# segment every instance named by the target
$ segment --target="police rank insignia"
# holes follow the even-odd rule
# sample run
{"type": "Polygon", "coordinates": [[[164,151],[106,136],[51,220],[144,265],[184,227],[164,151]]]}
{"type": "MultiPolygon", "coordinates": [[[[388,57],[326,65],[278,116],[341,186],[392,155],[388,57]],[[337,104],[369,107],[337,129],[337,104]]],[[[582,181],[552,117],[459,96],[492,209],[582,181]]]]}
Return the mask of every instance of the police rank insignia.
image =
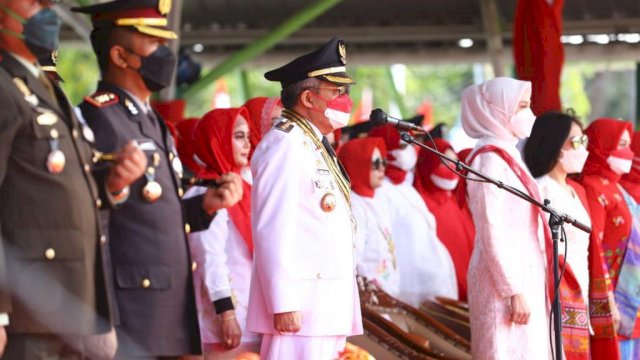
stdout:
{"type": "Polygon", "coordinates": [[[100,108],[115,104],[119,102],[119,98],[116,94],[109,92],[100,92],[84,98],[87,102],[95,106],[100,108]]]}
{"type": "Polygon", "coordinates": [[[290,120],[286,120],[280,122],[274,126],[277,129],[286,133],[289,133],[294,127],[293,122],[289,121],[290,120]]]}
{"type": "Polygon", "coordinates": [[[341,61],[343,65],[345,65],[347,64],[346,55],[346,49],[345,45],[343,41],[340,41],[338,44],[338,52],[340,57],[340,61],[341,61]]]}

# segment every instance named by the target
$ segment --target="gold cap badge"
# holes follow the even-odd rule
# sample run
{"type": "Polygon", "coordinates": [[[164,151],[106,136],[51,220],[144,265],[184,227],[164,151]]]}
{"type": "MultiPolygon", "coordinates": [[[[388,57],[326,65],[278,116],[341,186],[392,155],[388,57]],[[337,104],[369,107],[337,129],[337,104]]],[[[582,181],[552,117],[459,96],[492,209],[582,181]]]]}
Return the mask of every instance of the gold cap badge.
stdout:
{"type": "Polygon", "coordinates": [[[159,0],[158,3],[158,9],[161,15],[166,15],[171,11],[172,5],[172,0],[159,0]]]}
{"type": "Polygon", "coordinates": [[[346,48],[344,42],[340,41],[338,44],[338,51],[340,58],[341,63],[344,65],[348,64],[347,63],[346,56],[346,48]]]}

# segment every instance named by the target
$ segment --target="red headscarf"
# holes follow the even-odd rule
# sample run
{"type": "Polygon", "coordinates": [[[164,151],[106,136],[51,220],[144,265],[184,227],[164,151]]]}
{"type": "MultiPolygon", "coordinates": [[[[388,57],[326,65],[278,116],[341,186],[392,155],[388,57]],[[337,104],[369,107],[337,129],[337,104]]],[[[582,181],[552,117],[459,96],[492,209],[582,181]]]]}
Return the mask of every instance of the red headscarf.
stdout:
{"type": "MultiPolygon", "coordinates": [[[[433,153],[427,150],[421,148],[418,154],[418,158],[416,166],[416,176],[414,181],[414,185],[418,191],[418,192],[423,193],[431,192],[435,190],[439,190],[433,183],[430,177],[442,163],[439,157],[433,153]]],[[[451,144],[445,140],[440,138],[433,139],[437,150],[442,153],[449,149],[453,150],[451,144]]],[[[449,172],[455,176],[456,177],[450,176],[453,178],[457,177],[456,173],[449,172]]],[[[432,142],[427,142],[427,145],[431,146],[432,142]]],[[[453,167],[456,165],[447,164],[453,167]]]]}
{"type": "Polygon", "coordinates": [[[264,97],[257,97],[249,100],[243,105],[248,111],[249,116],[247,119],[250,129],[250,140],[251,144],[250,159],[255,148],[265,134],[272,126],[272,115],[273,111],[276,106],[282,106],[279,97],[270,98],[264,97]]]}
{"type": "Polygon", "coordinates": [[[601,118],[596,120],[589,125],[585,131],[589,139],[588,149],[589,155],[583,170],[583,175],[601,175],[612,181],[618,182],[620,176],[611,170],[607,161],[608,157],[618,148],[618,144],[621,137],[626,129],[631,135],[633,132],[632,123],[614,119],[601,118]]]}
{"type": "MultiPolygon", "coordinates": [[[[203,179],[217,179],[224,173],[235,172],[239,174],[241,167],[235,163],[233,151],[233,136],[234,128],[239,117],[249,118],[249,112],[244,108],[232,108],[228,109],[215,109],[207,113],[197,124],[194,130],[195,146],[195,155],[205,164],[196,175],[203,179]]],[[[243,180],[243,197],[237,204],[228,209],[229,216],[244,239],[250,252],[253,253],[253,243],[251,229],[251,186],[243,180]]]]}
{"type": "Polygon", "coordinates": [[[633,133],[631,145],[631,148],[634,153],[633,165],[630,173],[622,176],[620,180],[621,184],[630,195],[634,198],[636,202],[640,202],[640,131],[638,131],[633,133]]]}
{"type": "Polygon", "coordinates": [[[342,145],[338,152],[338,157],[346,170],[351,180],[351,188],[360,196],[372,198],[376,191],[371,187],[371,182],[370,178],[372,165],[372,159],[373,151],[377,148],[380,152],[383,159],[387,156],[386,147],[384,141],[379,138],[364,138],[351,140],[342,145]]]}
{"type": "Polygon", "coordinates": [[[164,118],[167,123],[171,123],[176,124],[180,122],[184,119],[184,115],[186,106],[186,101],[183,99],[175,99],[177,100],[165,101],[152,101],[151,106],[164,118]]]}
{"type": "MultiPolygon", "coordinates": [[[[382,138],[385,143],[387,151],[395,150],[400,148],[400,143],[401,139],[399,131],[394,126],[387,124],[387,125],[376,127],[371,130],[369,136],[372,137],[382,138]]],[[[403,183],[408,172],[388,163],[385,174],[391,181],[392,183],[397,185],[403,183]]],[[[394,156],[388,153],[389,160],[396,160],[394,156]]]]}
{"type": "Polygon", "coordinates": [[[176,131],[176,135],[175,139],[178,155],[181,161],[188,169],[194,173],[197,173],[200,168],[193,158],[195,151],[195,141],[193,137],[193,130],[198,120],[197,118],[190,118],[179,122],[175,125],[176,131]]]}

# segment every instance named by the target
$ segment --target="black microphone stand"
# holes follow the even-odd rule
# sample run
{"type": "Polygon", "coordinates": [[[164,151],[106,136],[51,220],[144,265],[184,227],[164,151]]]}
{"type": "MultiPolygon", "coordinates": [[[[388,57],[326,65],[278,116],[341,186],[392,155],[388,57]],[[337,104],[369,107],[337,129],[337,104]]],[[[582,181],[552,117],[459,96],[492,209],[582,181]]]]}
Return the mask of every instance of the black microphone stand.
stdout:
{"type": "Polygon", "coordinates": [[[553,319],[554,317],[555,360],[563,360],[563,353],[561,335],[561,309],[560,298],[557,287],[560,281],[560,277],[558,263],[558,244],[560,240],[560,228],[563,223],[567,223],[587,233],[591,233],[591,228],[573,218],[567,214],[560,213],[549,206],[550,201],[545,199],[543,204],[537,200],[517,189],[500,181],[494,179],[474,169],[459,160],[455,160],[449,157],[435,149],[415,140],[413,136],[405,132],[401,132],[401,136],[402,140],[410,144],[414,144],[437,155],[441,159],[455,165],[456,171],[460,172],[463,170],[516,196],[540,208],[545,212],[550,214],[549,224],[552,233],[553,249],[554,297],[552,307],[553,319]]]}

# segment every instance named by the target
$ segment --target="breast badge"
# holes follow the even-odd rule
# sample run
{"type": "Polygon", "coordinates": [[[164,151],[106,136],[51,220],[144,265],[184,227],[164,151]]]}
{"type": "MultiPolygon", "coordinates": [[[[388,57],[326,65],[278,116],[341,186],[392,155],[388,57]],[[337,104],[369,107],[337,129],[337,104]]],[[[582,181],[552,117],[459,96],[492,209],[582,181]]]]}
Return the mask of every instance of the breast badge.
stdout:
{"type": "Polygon", "coordinates": [[[335,209],[336,205],[336,198],[334,194],[330,193],[326,193],[321,199],[320,203],[321,209],[325,212],[331,212],[335,209]]]}

